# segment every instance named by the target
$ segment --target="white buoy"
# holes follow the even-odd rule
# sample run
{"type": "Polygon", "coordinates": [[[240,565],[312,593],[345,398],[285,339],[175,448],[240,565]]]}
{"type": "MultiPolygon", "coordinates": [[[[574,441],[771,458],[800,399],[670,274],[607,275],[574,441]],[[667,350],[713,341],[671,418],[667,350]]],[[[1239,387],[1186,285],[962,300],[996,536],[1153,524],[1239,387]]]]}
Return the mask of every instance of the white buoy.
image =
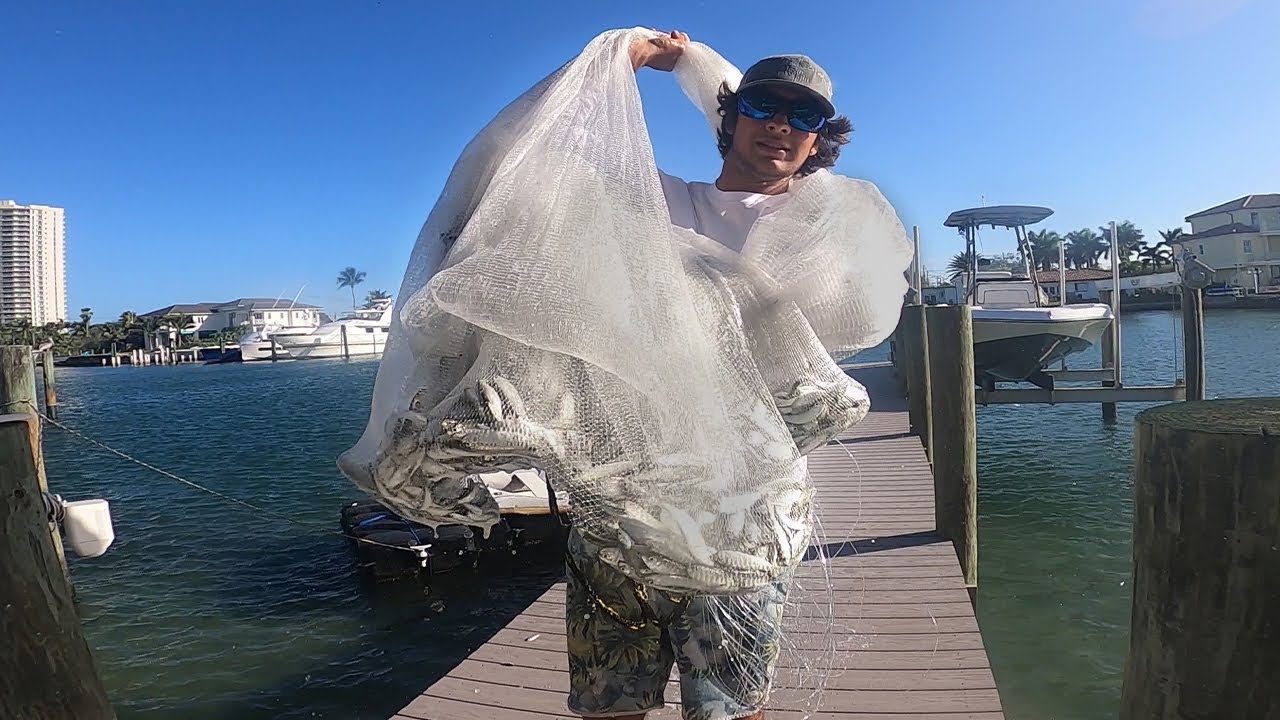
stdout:
{"type": "Polygon", "coordinates": [[[100,499],[64,502],[63,528],[68,542],[76,554],[81,557],[98,557],[105,553],[115,538],[108,501],[100,499]]]}

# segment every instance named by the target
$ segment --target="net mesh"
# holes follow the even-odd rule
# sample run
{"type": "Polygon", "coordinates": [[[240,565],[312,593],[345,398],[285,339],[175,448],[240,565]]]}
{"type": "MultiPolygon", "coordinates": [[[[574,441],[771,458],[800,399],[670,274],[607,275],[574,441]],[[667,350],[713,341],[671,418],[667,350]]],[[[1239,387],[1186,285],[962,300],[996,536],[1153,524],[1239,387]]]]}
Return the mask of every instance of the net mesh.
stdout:
{"type": "MultiPolygon", "coordinates": [[[[813,535],[813,494],[803,456],[860,419],[869,410],[866,391],[837,367],[836,359],[880,343],[897,323],[911,250],[898,216],[874,185],[823,170],[792,182],[787,203],[757,222],[741,254],[670,222],[627,47],[649,30],[603,32],[578,55],[505,108],[464,150],[417,240],[397,300],[391,334],[376,380],[369,422],[362,439],[338,461],[348,478],[407,517],[427,524],[464,523],[487,529],[500,521],[499,508],[478,473],[536,467],[567,500],[577,531],[601,547],[601,559],[645,585],[677,593],[745,595],[790,578],[813,535]]],[[[685,92],[717,127],[715,93],[722,81],[736,82],[740,73],[708,47],[691,43],[674,73],[685,92]]]]}

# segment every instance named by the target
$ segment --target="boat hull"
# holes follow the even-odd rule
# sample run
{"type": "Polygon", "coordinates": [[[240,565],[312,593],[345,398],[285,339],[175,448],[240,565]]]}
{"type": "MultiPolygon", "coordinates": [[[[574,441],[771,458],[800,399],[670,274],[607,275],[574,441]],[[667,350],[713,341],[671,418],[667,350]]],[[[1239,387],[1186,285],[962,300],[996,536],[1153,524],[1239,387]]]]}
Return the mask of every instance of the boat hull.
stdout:
{"type": "MultiPolygon", "coordinates": [[[[341,344],[323,343],[309,345],[305,344],[293,345],[284,342],[284,347],[289,357],[300,359],[338,358],[345,357],[341,344]]],[[[385,348],[385,343],[359,343],[349,342],[347,356],[351,357],[380,355],[385,348]]]]}
{"type": "Polygon", "coordinates": [[[242,362],[279,360],[290,359],[289,353],[277,345],[274,355],[271,351],[272,345],[270,340],[254,342],[243,342],[239,344],[242,362]]]}
{"type": "Polygon", "coordinates": [[[1049,366],[1071,355],[1082,352],[1099,343],[1112,321],[1111,309],[1103,304],[1061,308],[1038,308],[995,310],[975,308],[973,312],[974,361],[976,378],[1018,382],[1035,379],[1049,366]]]}

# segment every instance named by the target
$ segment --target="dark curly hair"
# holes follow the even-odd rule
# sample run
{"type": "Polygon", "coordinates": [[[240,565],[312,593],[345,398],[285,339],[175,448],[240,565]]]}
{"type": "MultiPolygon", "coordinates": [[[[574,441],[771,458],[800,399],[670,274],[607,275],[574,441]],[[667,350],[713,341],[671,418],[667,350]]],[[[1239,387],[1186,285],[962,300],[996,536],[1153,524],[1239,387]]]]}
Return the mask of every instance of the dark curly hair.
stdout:
{"type": "MultiPolygon", "coordinates": [[[[828,120],[818,132],[817,152],[807,159],[794,176],[803,177],[823,168],[833,167],[840,154],[841,146],[849,142],[848,136],[853,130],[852,122],[845,116],[839,115],[828,120]]],[[[738,94],[731,89],[727,83],[722,83],[717,95],[719,106],[719,113],[722,117],[721,126],[717,133],[719,153],[723,159],[727,154],[733,143],[733,135],[725,128],[732,122],[736,122],[738,115],[738,94]]]]}

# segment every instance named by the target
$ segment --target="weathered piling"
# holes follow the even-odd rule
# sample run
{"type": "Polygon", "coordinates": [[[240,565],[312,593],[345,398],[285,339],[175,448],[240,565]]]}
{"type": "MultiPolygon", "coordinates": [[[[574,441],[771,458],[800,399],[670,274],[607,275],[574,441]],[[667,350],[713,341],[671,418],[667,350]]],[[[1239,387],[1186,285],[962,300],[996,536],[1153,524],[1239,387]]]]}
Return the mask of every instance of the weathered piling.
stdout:
{"type": "Polygon", "coordinates": [[[1280,550],[1280,485],[1275,475],[1280,463],[1280,398],[1192,401],[1161,406],[1139,413],[1135,423],[1135,502],[1133,544],[1133,591],[1130,643],[1122,690],[1121,720],[1206,720],[1210,718],[1280,719],[1280,550]]]}
{"type": "Polygon", "coordinates": [[[58,404],[55,381],[54,357],[52,349],[47,349],[41,355],[41,361],[43,381],[43,391],[45,403],[45,414],[52,419],[57,419],[58,404]]]}
{"type": "Polygon", "coordinates": [[[909,406],[910,431],[920,437],[927,455],[932,459],[930,381],[927,334],[924,305],[909,305],[904,308],[900,324],[901,360],[906,381],[909,406]]]}
{"type": "Polygon", "coordinates": [[[347,331],[347,325],[340,325],[341,346],[342,356],[345,359],[349,359],[349,351],[347,331]]]}
{"type": "MultiPolygon", "coordinates": [[[[24,346],[2,346],[0,350],[0,415],[27,414],[38,417],[40,411],[37,402],[34,366],[31,348],[24,346]]],[[[35,422],[28,427],[32,434],[29,445],[33,450],[32,460],[35,470],[38,489],[41,493],[48,491],[43,459],[40,422],[35,422]]],[[[49,532],[58,562],[64,576],[69,578],[61,537],[57,526],[49,523],[49,532]]]]}
{"type": "Polygon", "coordinates": [[[31,440],[37,436],[38,418],[31,414],[0,415],[0,565],[7,575],[0,584],[0,630],[5,640],[0,655],[0,717],[33,720],[109,720],[115,717],[77,617],[70,585],[59,570],[58,560],[46,526],[46,510],[40,491],[36,459],[40,453],[31,440]]]}
{"type": "Polygon", "coordinates": [[[953,541],[971,597],[975,597],[977,581],[977,477],[975,383],[971,307],[964,305],[928,307],[924,312],[928,357],[931,412],[932,453],[935,489],[935,519],[938,532],[953,541]]]}
{"type": "Polygon", "coordinates": [[[0,350],[0,414],[30,413],[38,415],[39,409],[36,403],[36,392],[33,357],[31,348],[27,346],[2,346],[0,350]]]}
{"type": "Polygon", "coordinates": [[[1205,399],[1205,388],[1206,380],[1204,364],[1204,314],[1202,289],[1183,286],[1181,299],[1184,340],[1184,365],[1186,377],[1186,397],[1188,401],[1205,399]]]}

